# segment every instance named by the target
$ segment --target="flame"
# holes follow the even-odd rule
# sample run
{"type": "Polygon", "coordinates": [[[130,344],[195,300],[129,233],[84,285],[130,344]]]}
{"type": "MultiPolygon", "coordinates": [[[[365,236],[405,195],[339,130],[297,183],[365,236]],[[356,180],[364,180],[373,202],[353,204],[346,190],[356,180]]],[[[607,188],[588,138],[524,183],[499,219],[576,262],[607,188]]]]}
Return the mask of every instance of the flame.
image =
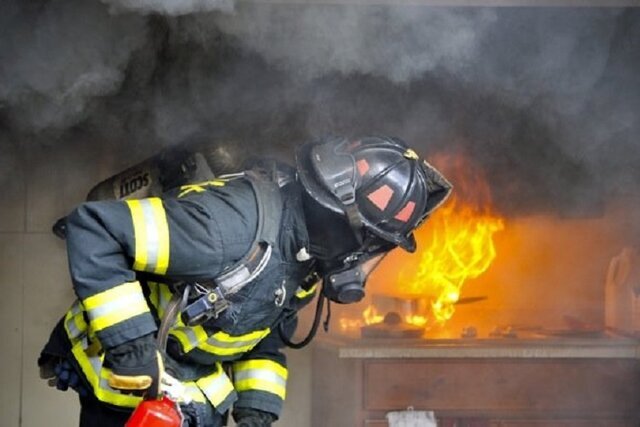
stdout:
{"type": "Polygon", "coordinates": [[[405,318],[405,322],[413,325],[421,327],[425,326],[428,322],[428,318],[426,316],[418,315],[406,315],[405,318]]]}
{"type": "Polygon", "coordinates": [[[425,227],[421,227],[416,234],[421,249],[418,254],[419,260],[417,268],[405,267],[400,273],[397,289],[401,294],[431,298],[431,313],[438,324],[442,324],[452,317],[455,310],[455,303],[459,300],[462,287],[467,280],[478,277],[487,270],[496,257],[493,235],[504,228],[504,220],[471,204],[463,203],[457,197],[453,199],[440,209],[430,220],[425,227]]]}
{"type": "Polygon", "coordinates": [[[378,323],[382,322],[384,319],[384,317],[378,313],[376,308],[372,305],[370,305],[363,311],[363,315],[364,323],[367,325],[378,323]]]}
{"type": "MultiPolygon", "coordinates": [[[[446,203],[435,211],[428,221],[415,231],[418,249],[413,255],[396,249],[387,256],[371,275],[367,285],[370,293],[397,297],[414,303],[412,309],[401,308],[397,311],[406,323],[425,328],[431,325],[442,325],[453,316],[463,286],[468,280],[476,278],[488,269],[497,256],[493,239],[496,232],[504,229],[504,219],[493,213],[491,194],[483,174],[469,163],[464,155],[437,156],[431,162],[454,183],[454,194],[446,203]]],[[[380,309],[371,303],[356,317],[342,317],[340,321],[341,330],[348,333],[357,331],[361,326],[383,322],[385,313],[380,313],[380,309]]]]}
{"type": "MultiPolygon", "coordinates": [[[[384,316],[379,313],[376,307],[372,303],[362,312],[363,320],[364,321],[358,324],[361,327],[363,322],[366,325],[369,325],[379,323],[384,320],[384,316]]],[[[412,314],[408,314],[404,316],[404,322],[418,326],[423,326],[427,324],[427,319],[425,316],[412,314]]]]}

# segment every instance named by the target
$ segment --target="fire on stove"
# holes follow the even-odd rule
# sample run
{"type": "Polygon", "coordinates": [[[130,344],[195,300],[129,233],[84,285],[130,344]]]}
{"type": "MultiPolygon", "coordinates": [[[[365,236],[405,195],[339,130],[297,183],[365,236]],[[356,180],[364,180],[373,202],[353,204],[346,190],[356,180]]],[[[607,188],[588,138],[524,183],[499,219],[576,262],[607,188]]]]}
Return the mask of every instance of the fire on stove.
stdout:
{"type": "Polygon", "coordinates": [[[616,300],[611,295],[611,277],[637,267],[626,264],[612,272],[616,260],[629,252],[625,247],[627,237],[629,207],[625,202],[613,203],[600,213],[576,217],[553,215],[508,216],[497,211],[492,202],[491,192],[481,171],[463,156],[437,156],[431,161],[453,179],[456,194],[417,231],[418,250],[414,255],[397,251],[390,254],[369,279],[366,301],[354,307],[339,309],[339,333],[352,337],[375,338],[381,337],[438,339],[463,338],[577,338],[633,335],[632,327],[612,327],[612,316],[624,320],[640,307],[617,308],[613,316],[605,305],[624,305],[626,294],[614,293],[616,300]]]}
{"type": "Polygon", "coordinates": [[[489,188],[480,171],[474,168],[460,156],[454,159],[449,157],[435,158],[436,162],[452,172],[457,178],[456,194],[415,234],[420,244],[418,253],[411,256],[395,253],[379,268],[372,280],[383,276],[387,279],[391,276],[395,286],[373,295],[369,304],[362,312],[361,318],[345,316],[340,319],[341,330],[347,332],[362,328],[362,336],[383,336],[418,337],[434,327],[442,326],[454,315],[456,306],[486,299],[486,297],[461,297],[463,286],[467,281],[481,276],[490,266],[496,257],[494,234],[504,229],[505,219],[493,212],[489,188]],[[474,191],[465,191],[472,186],[474,191]]]}

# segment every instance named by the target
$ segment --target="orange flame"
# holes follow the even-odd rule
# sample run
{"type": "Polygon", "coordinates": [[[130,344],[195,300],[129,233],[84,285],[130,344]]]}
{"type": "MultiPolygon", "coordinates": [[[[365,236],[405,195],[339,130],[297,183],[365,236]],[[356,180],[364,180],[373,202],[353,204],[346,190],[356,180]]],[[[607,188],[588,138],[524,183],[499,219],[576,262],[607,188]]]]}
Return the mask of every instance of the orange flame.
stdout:
{"type": "Polygon", "coordinates": [[[383,322],[384,317],[378,313],[376,308],[372,305],[370,305],[363,311],[363,315],[364,323],[367,325],[383,322]]]}
{"type": "Polygon", "coordinates": [[[493,240],[494,234],[504,228],[504,220],[492,212],[492,202],[491,193],[482,172],[471,165],[463,154],[454,156],[439,156],[434,162],[454,182],[454,196],[443,206],[439,208],[425,225],[416,231],[419,251],[416,255],[420,257],[416,268],[415,262],[405,263],[400,273],[397,289],[400,293],[430,298],[431,311],[428,315],[441,325],[453,316],[455,309],[455,303],[459,300],[462,287],[467,280],[476,278],[487,270],[496,257],[496,252],[493,240]]]}
{"type": "Polygon", "coordinates": [[[431,313],[438,324],[442,324],[452,317],[455,310],[455,304],[459,299],[462,287],[466,281],[477,277],[487,270],[497,255],[493,241],[494,233],[504,228],[504,220],[489,213],[483,213],[473,205],[463,203],[455,197],[435,214],[425,227],[419,229],[416,236],[422,249],[419,253],[419,262],[417,268],[406,267],[401,271],[397,290],[404,295],[419,296],[431,298],[431,313]]]}
{"type": "MultiPolygon", "coordinates": [[[[451,156],[440,156],[432,162],[454,183],[454,196],[438,209],[426,223],[414,233],[419,246],[416,254],[409,254],[396,250],[386,258],[371,276],[369,288],[371,293],[399,296],[416,304],[413,310],[401,310],[404,322],[423,328],[429,324],[443,324],[452,317],[463,286],[467,280],[476,278],[488,269],[496,257],[493,235],[504,228],[504,219],[492,213],[491,194],[482,173],[471,166],[462,155],[451,156]]],[[[370,304],[361,314],[361,318],[342,317],[340,327],[345,332],[354,331],[364,325],[368,325],[383,322],[384,316],[374,304],[370,304]]]]}

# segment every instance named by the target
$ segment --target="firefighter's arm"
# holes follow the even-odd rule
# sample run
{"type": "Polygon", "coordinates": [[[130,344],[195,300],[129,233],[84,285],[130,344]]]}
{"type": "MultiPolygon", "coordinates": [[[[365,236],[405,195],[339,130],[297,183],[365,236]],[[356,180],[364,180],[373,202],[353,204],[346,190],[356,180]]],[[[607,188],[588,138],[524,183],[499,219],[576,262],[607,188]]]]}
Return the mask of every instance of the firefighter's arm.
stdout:
{"type": "Polygon", "coordinates": [[[222,257],[220,232],[217,223],[204,204],[194,200],[183,200],[151,198],[137,200],[92,202],[81,205],[67,219],[67,246],[70,271],[75,291],[84,307],[92,330],[106,349],[155,332],[156,326],[145,300],[141,286],[136,280],[136,272],[147,272],[159,275],[207,277],[213,277],[220,271],[222,257]]]}
{"type": "MultiPolygon", "coordinates": [[[[238,399],[234,406],[233,415],[240,426],[243,421],[246,425],[267,426],[279,418],[286,395],[286,385],[288,374],[286,363],[286,357],[281,351],[284,345],[276,327],[270,334],[240,360],[233,363],[233,377],[235,389],[238,393],[238,399]]],[[[292,335],[295,325],[295,320],[290,320],[285,329],[287,335],[292,335]]]]}
{"type": "Polygon", "coordinates": [[[136,200],[93,202],[81,205],[67,218],[67,244],[70,269],[75,291],[83,305],[91,328],[106,351],[105,366],[114,371],[110,383],[113,388],[156,391],[162,368],[153,337],[156,327],[140,285],[136,280],[136,271],[142,271],[162,275],[172,272],[179,274],[185,272],[203,274],[218,267],[215,246],[217,234],[215,221],[211,221],[208,213],[192,203],[164,202],[158,198],[136,200]]]}
{"type": "MultiPolygon", "coordinates": [[[[109,349],[124,343],[155,332],[156,326],[133,268],[133,262],[141,262],[143,251],[148,252],[147,248],[152,233],[147,233],[148,237],[141,240],[135,235],[132,211],[128,202],[87,202],[74,210],[67,218],[67,249],[70,272],[75,291],[86,312],[91,330],[95,333],[104,348],[109,349]]],[[[158,260],[157,264],[161,265],[167,257],[166,251],[162,249],[160,242],[167,244],[162,233],[156,232],[157,249],[151,257],[147,254],[146,259],[158,260]]],[[[165,214],[156,206],[149,204],[152,219],[165,214]]]]}

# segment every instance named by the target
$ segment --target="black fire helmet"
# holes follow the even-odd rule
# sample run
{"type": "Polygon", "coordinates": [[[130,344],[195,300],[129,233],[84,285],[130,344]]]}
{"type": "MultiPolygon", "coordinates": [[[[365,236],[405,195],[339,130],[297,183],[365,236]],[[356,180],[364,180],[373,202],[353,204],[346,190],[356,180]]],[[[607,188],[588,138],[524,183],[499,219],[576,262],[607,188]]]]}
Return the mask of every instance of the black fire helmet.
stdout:
{"type": "Polygon", "coordinates": [[[436,169],[422,159],[403,141],[395,137],[379,136],[368,136],[362,138],[326,137],[303,145],[297,150],[296,159],[299,178],[307,193],[322,206],[332,211],[346,216],[358,239],[368,232],[413,253],[417,246],[412,232],[450,195],[452,186],[436,169]]]}

